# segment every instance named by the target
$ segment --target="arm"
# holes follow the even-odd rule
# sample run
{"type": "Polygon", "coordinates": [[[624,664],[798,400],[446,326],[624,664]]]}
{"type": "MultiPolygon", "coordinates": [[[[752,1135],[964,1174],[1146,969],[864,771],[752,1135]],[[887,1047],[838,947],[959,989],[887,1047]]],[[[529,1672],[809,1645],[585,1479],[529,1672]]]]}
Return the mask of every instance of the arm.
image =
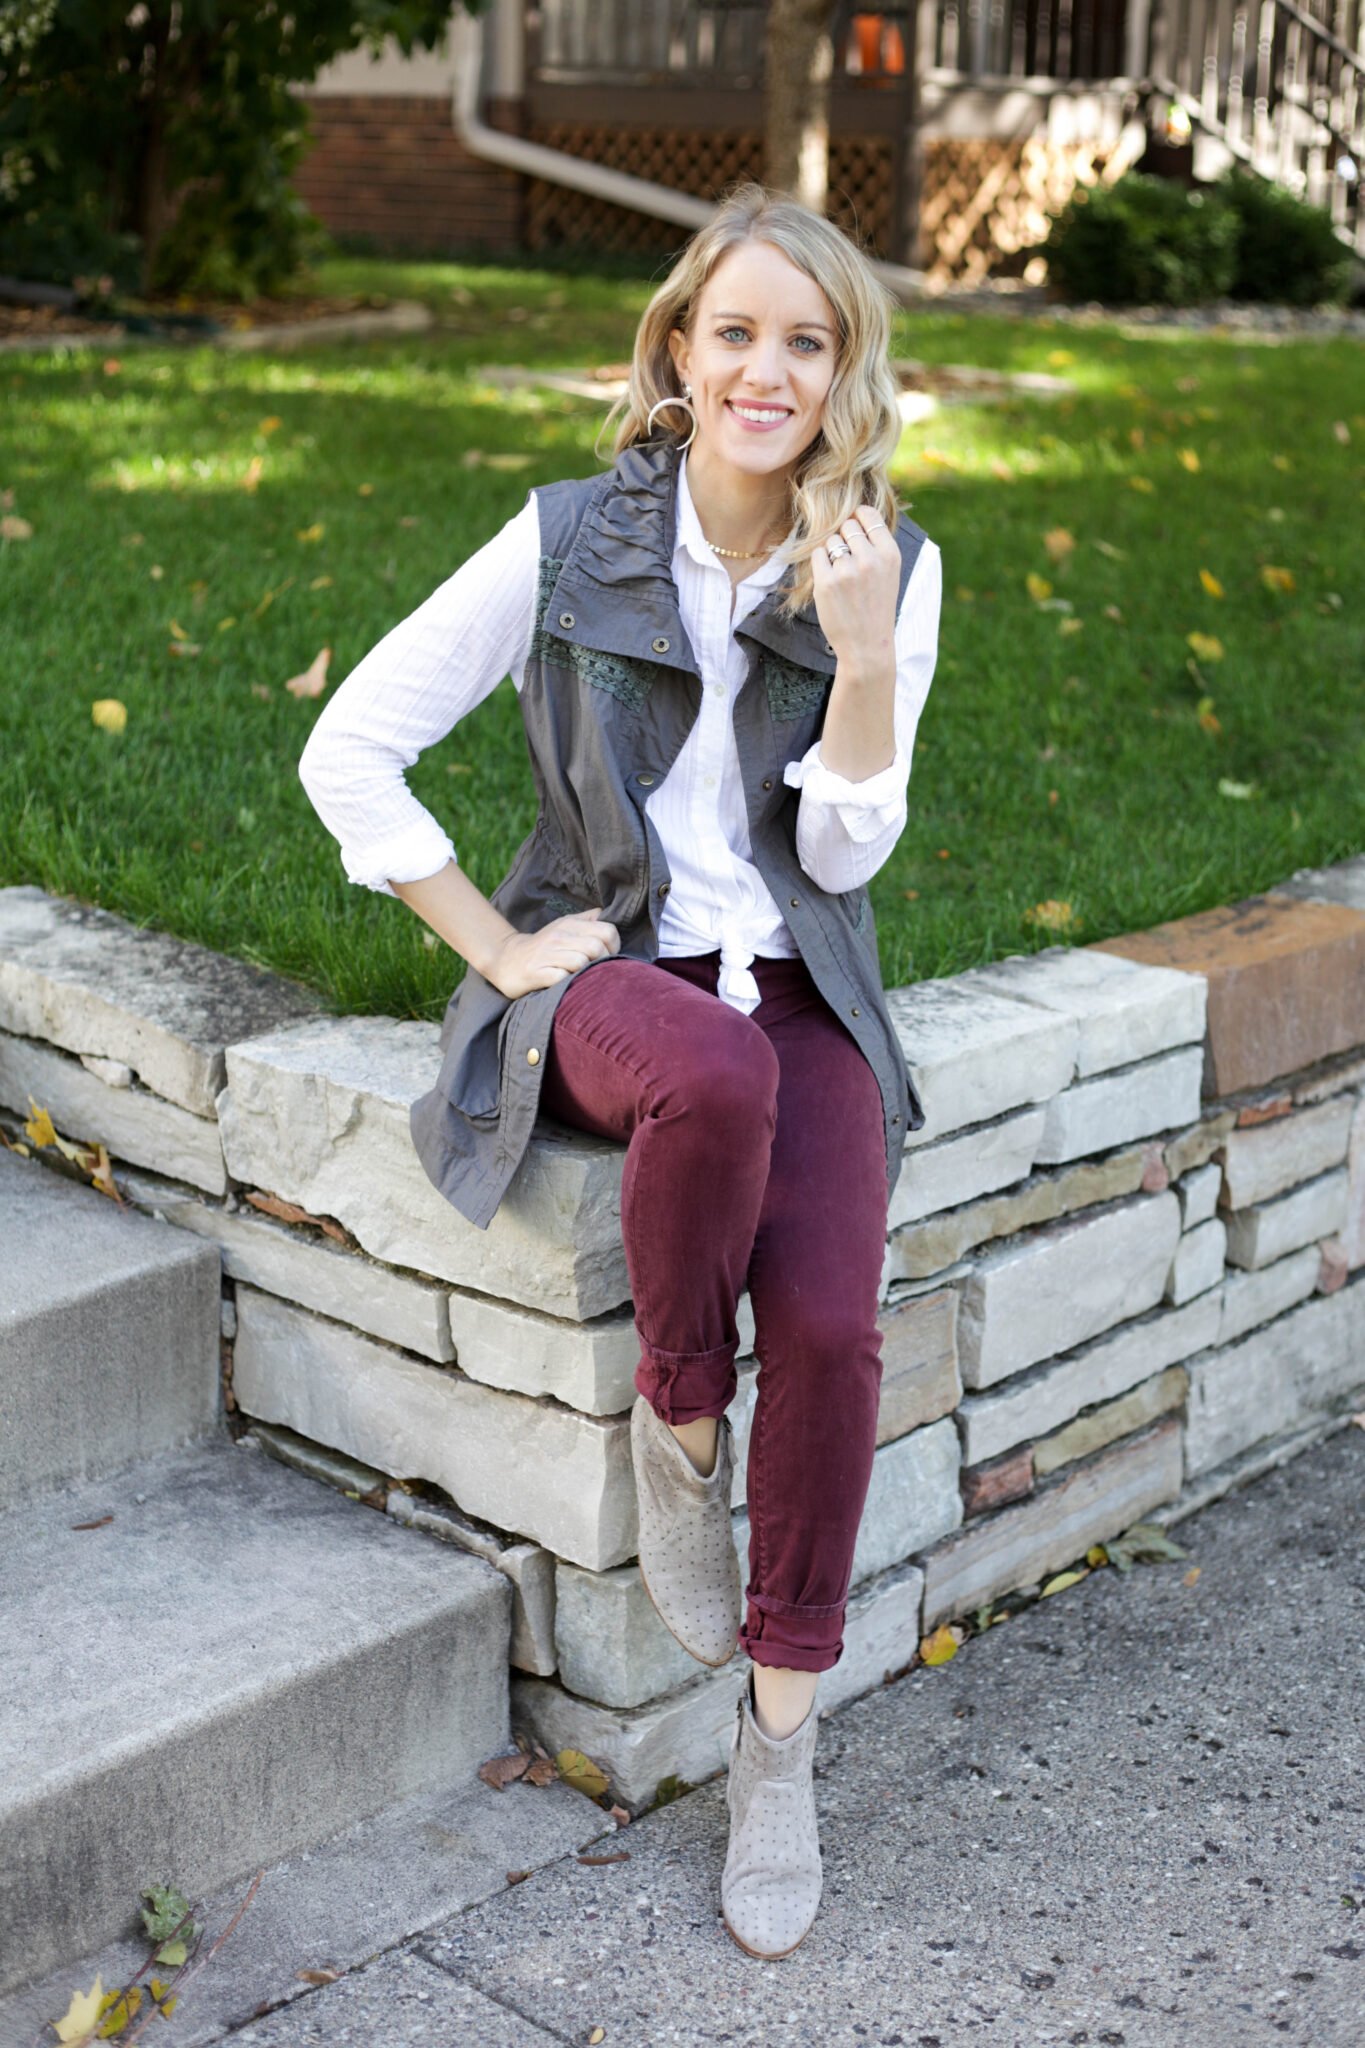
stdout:
{"type": "Polygon", "coordinates": [[[327,702],[302,753],[298,773],[312,804],[339,844],[349,881],[394,896],[393,882],[433,877],[457,857],[447,832],[409,790],[404,776],[423,750],[446,736],[458,721],[485,699],[509,671],[518,686],[533,629],[540,526],[533,496],[523,509],[424,602],[365,655],[327,702]]]}
{"type": "Polygon", "coordinates": [[[784,770],[784,782],[801,790],[796,836],[797,854],[803,868],[822,889],[839,894],[867,883],[889,857],[907,821],[906,795],[916,731],[936,666],[942,584],[941,553],[934,542],[925,541],[912,573],[896,620],[893,648],[894,674],[853,673],[838,665],[821,738],[784,770]]]}

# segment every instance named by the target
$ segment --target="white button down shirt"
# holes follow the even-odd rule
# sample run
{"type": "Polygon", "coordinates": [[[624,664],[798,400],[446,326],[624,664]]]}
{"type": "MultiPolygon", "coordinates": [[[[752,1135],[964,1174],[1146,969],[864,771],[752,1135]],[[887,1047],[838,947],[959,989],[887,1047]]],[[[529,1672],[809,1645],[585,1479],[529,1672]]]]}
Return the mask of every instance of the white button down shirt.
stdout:
{"type": "MultiPolygon", "coordinates": [[[[458,856],[446,831],[408,789],[403,773],[509,674],[520,691],[534,623],[540,538],[535,499],[530,494],[522,511],[363,658],[323,708],[300,760],[299,772],[310,800],[339,843],[348,880],[393,895],[391,883],[428,878],[458,856]]],[[[748,673],[748,653],[734,632],[786,567],[778,551],[733,589],[727,571],[706,542],[687,484],[685,455],[679,463],[674,575],[682,620],[700,668],[701,711],[673,766],[645,806],[668,860],[672,884],[659,918],[659,953],[665,957],[720,950],[719,996],[747,1015],[760,1001],[751,965],[754,956],[789,957],[799,951],[773,897],[754,865],[732,716],[733,699],[748,673]]],[[[784,769],[784,781],[801,791],[796,830],[797,858],[819,887],[838,894],[866,883],[887,860],[907,820],[906,794],[915,733],[935,668],[941,597],[941,554],[926,540],[908,583],[896,622],[893,763],[856,784],[832,771],[821,758],[818,741],[784,769]]]]}

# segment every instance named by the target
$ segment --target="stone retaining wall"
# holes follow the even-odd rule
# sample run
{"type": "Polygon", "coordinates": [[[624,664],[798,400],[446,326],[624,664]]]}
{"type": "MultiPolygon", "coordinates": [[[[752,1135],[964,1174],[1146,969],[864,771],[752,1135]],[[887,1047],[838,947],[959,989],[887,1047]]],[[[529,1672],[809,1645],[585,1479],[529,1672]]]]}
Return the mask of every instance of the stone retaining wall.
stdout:
{"type": "MultiPolygon", "coordinates": [[[[1365,856],[1233,905],[1084,948],[1057,948],[890,992],[889,1002],[926,1112],[892,1202],[883,1278],[881,1423],[840,1664],[822,1678],[821,1705],[835,1705],[909,1665],[926,1630],[1024,1591],[1139,1519],[1173,1520],[1340,1425],[1365,1390],[1365,856]]],[[[225,1401],[271,1450],[416,1528],[485,1556],[514,1582],[513,1713],[549,1747],[581,1747],[608,1767],[618,1796],[638,1807],[671,1772],[695,1780],[722,1766],[744,1658],[706,1674],[663,1629],[640,1582],[628,1426],[637,1352],[619,1231],[621,1148],[545,1122],[492,1228],[471,1227],[432,1189],[409,1142],[408,1108],[439,1066],[436,1024],[330,1016],[299,986],[27,886],[0,891],[0,1126],[16,1144],[35,1104],[65,1137],[106,1143],[125,1199],[219,1245],[224,1277],[225,1401]]],[[[757,1370],[748,1298],[742,1299],[734,1539],[746,1557],[745,1468],[757,1370]]]]}

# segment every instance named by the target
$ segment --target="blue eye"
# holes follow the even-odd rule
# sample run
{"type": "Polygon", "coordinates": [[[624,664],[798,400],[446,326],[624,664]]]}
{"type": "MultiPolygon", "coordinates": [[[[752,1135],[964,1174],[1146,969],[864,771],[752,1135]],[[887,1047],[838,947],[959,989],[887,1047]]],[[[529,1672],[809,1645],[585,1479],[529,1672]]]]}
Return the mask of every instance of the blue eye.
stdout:
{"type": "MultiPolygon", "coordinates": [[[[719,331],[721,339],[727,338],[732,335],[747,335],[748,330],[739,325],[733,325],[719,331]]],[[[816,338],[809,335],[800,335],[795,338],[801,341],[811,342],[810,350],[801,352],[817,353],[822,351],[823,345],[816,338]]]]}

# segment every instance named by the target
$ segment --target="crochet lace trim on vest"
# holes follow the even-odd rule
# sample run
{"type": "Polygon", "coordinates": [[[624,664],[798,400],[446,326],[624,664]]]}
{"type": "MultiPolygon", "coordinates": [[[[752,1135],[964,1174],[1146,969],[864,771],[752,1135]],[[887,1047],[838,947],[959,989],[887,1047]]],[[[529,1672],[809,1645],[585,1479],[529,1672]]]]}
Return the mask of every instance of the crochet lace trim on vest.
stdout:
{"type": "Polygon", "coordinates": [[[764,648],[762,658],[764,679],[773,718],[778,721],[794,720],[820,709],[831,686],[831,678],[819,671],[808,669],[792,663],[773,650],[764,648]]]}
{"type": "Polygon", "coordinates": [[[529,655],[569,670],[594,687],[605,690],[634,710],[643,706],[660,675],[664,673],[663,665],[590,648],[562,639],[547,628],[545,619],[550,597],[563,566],[563,560],[544,555],[539,560],[535,626],[530,642],[529,655]]]}

